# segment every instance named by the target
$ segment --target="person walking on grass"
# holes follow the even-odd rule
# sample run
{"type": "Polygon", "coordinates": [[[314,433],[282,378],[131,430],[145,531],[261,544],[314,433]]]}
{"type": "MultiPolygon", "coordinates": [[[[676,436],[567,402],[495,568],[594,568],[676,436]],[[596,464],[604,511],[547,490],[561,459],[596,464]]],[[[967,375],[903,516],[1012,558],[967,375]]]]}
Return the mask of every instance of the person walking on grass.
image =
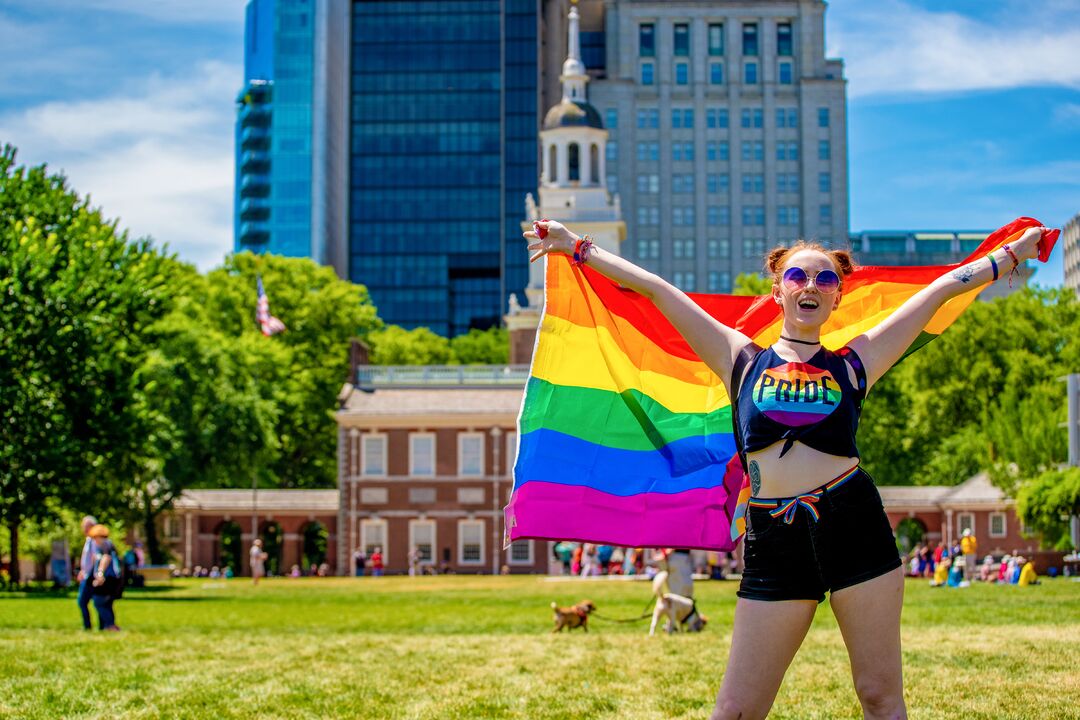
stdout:
{"type": "Polygon", "coordinates": [[[120,561],[117,551],[109,539],[109,530],[105,525],[97,524],[89,529],[89,536],[92,542],[92,576],[90,581],[92,588],[94,605],[98,615],[99,629],[103,631],[120,631],[116,624],[113,603],[122,591],[123,580],[120,561]]]}
{"type": "Polygon", "coordinates": [[[77,576],[78,587],[77,602],[82,618],[84,630],[92,630],[92,621],[89,609],[93,596],[93,566],[94,544],[89,531],[98,524],[94,516],[86,515],[81,521],[81,528],[85,538],[84,544],[80,555],[79,570],[77,576]]]}
{"type": "Polygon", "coordinates": [[[651,301],[710,369],[724,382],[732,403],[736,443],[751,488],[744,548],[744,570],[737,600],[730,654],[711,719],[764,718],[769,712],[785,674],[810,627],[818,605],[828,594],[848,652],[856,691],[866,718],[904,718],[906,713],[902,681],[900,625],[904,580],[892,530],[871,476],[861,468],[855,437],[862,404],[868,390],[902,357],[943,303],[1036,256],[1046,227],[1031,227],[1016,241],[941,276],[907,300],[894,313],[835,353],[820,344],[822,326],[842,300],[845,278],[855,270],[849,253],[802,241],[769,251],[765,264],[772,277],[771,299],[782,309],[782,326],[777,343],[762,349],[740,331],[720,323],[678,288],[627,260],[593,245],[558,222],[543,220],[525,234],[534,260],[550,253],[563,253],[651,301]]]}
{"type": "Polygon", "coordinates": [[[266,575],[265,563],[268,558],[268,554],[263,549],[263,543],[260,538],[256,538],[253,542],[252,546],[249,552],[249,558],[253,585],[257,585],[260,579],[266,575]]]}

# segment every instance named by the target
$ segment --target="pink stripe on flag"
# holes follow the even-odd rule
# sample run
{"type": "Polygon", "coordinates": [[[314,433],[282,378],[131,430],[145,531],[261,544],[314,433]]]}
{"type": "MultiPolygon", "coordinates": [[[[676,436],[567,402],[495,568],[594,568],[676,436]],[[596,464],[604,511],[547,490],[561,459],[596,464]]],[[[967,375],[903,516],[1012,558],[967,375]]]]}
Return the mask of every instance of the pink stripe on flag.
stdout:
{"type": "Polygon", "coordinates": [[[529,481],[516,490],[506,510],[508,540],[523,538],[593,542],[627,547],[669,547],[720,550],[733,550],[730,519],[739,498],[723,486],[689,490],[674,494],[646,493],[625,497],[613,495],[586,487],[536,481],[529,481]]]}

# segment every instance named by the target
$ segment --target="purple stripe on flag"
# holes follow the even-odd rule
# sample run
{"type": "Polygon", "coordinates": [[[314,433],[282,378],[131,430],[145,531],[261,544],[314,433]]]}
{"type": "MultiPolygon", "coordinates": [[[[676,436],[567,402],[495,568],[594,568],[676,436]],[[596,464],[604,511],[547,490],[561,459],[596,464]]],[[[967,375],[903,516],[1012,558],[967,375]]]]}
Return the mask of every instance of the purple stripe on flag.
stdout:
{"type": "Polygon", "coordinates": [[[724,551],[732,549],[730,522],[737,500],[737,490],[733,493],[722,486],[690,490],[674,494],[646,493],[622,497],[584,487],[532,481],[516,489],[505,512],[509,540],[528,538],[592,542],[631,547],[678,547],[724,551]]]}

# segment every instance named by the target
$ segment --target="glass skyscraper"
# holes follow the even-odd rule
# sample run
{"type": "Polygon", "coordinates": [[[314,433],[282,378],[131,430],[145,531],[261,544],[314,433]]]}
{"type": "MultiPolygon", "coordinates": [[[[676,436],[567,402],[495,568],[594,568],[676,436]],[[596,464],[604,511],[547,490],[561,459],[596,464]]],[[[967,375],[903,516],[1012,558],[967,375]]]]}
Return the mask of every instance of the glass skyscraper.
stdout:
{"type": "Polygon", "coordinates": [[[345,272],[346,105],[347,81],[345,56],[348,38],[348,0],[250,0],[246,9],[244,85],[237,100],[235,249],[311,258],[321,263],[334,265],[343,276],[345,272]]]}
{"type": "Polygon", "coordinates": [[[527,283],[527,255],[521,242],[520,216],[526,194],[535,191],[537,180],[538,85],[536,0],[447,0],[379,1],[357,0],[352,5],[351,165],[349,176],[349,279],[367,286],[383,320],[408,327],[426,326],[445,336],[497,325],[505,312],[509,293],[522,291],[527,283]]]}

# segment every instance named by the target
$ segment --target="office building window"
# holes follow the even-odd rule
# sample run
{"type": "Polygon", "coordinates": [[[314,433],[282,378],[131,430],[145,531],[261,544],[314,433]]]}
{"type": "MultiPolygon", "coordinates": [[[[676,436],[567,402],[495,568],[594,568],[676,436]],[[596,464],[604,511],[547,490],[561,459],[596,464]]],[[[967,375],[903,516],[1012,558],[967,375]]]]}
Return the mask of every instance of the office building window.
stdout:
{"type": "Polygon", "coordinates": [[[712,23],[708,25],[708,54],[711,56],[724,56],[724,25],[721,23],[712,23]]]}
{"type": "Polygon", "coordinates": [[[693,226],[695,222],[694,206],[675,206],[673,209],[672,219],[675,226],[693,226]]]}
{"type": "Polygon", "coordinates": [[[792,25],[789,23],[779,23],[777,26],[777,54],[780,56],[787,56],[789,57],[793,55],[793,44],[792,25]]]}
{"type": "Polygon", "coordinates": [[[707,160],[716,161],[725,161],[729,160],[729,143],[726,141],[707,143],[707,160]]]}
{"type": "Polygon", "coordinates": [[[819,175],[819,192],[823,193],[827,193],[831,192],[831,173],[827,172],[821,172],[819,175]]]}
{"type": "Polygon", "coordinates": [[[675,259],[694,259],[696,255],[696,243],[694,239],[675,239],[673,242],[673,255],[675,259]]]}
{"type": "Polygon", "coordinates": [[[659,176],[656,174],[640,174],[637,178],[637,192],[645,194],[657,194],[659,191],[659,176]]]}
{"type": "Polygon", "coordinates": [[[744,23],[742,36],[743,48],[743,56],[757,57],[759,53],[758,40],[758,23],[744,23]]]}
{"type": "Polygon", "coordinates": [[[782,85],[791,85],[793,82],[793,67],[791,62],[780,62],[778,65],[778,83],[782,85]]]}
{"type": "Polygon", "coordinates": [[[608,189],[611,193],[619,193],[618,184],[618,175],[606,175],[606,185],[608,189]]]}
{"type": "Polygon", "coordinates": [[[757,72],[758,66],[756,62],[747,62],[744,66],[744,83],[750,85],[757,84],[758,80],[758,76],[757,72]]]}
{"type": "Polygon", "coordinates": [[[694,146],[692,142],[681,143],[677,142],[672,144],[672,157],[673,161],[694,161],[694,146]]]}
{"type": "Polygon", "coordinates": [[[741,112],[741,128],[751,128],[751,113],[750,109],[743,109],[741,112]]]}
{"type": "Polygon", "coordinates": [[[605,111],[605,122],[607,129],[616,129],[618,126],[618,114],[616,109],[610,108],[605,111]]]}
{"type": "Polygon", "coordinates": [[[781,108],[777,108],[775,112],[776,120],[775,120],[777,128],[786,128],[786,113],[785,109],[781,108]]]}
{"type": "Polygon", "coordinates": [[[764,192],[764,176],[759,173],[748,173],[742,175],[742,192],[747,193],[760,193],[764,192]]]}
{"type": "Polygon", "coordinates": [[[713,194],[723,192],[727,192],[729,188],[729,176],[726,172],[721,174],[710,174],[706,176],[707,184],[707,192],[713,194]]]}
{"type": "Polygon", "coordinates": [[[694,193],[694,175],[687,173],[681,173],[672,175],[672,193],[694,193]]]}
{"type": "Polygon", "coordinates": [[[800,212],[798,206],[778,206],[777,211],[778,215],[777,220],[778,225],[783,226],[798,226],[800,221],[800,212]]]}
{"type": "Polygon", "coordinates": [[[708,240],[708,255],[709,259],[728,259],[730,256],[730,240],[721,238],[719,239],[712,239],[708,240]]]}
{"type": "Polygon", "coordinates": [[[825,128],[829,127],[829,107],[822,107],[818,109],[818,127],[825,128]]]}
{"type": "Polygon", "coordinates": [[[637,115],[637,127],[640,129],[654,129],[658,128],[659,122],[659,109],[639,109],[637,115]]]}
{"type": "Polygon", "coordinates": [[[639,55],[642,57],[655,57],[655,25],[651,23],[647,23],[639,25],[639,55]]]}
{"type": "Polygon", "coordinates": [[[676,271],[674,274],[674,284],[685,292],[695,292],[695,273],[691,271],[676,271]]]}
{"type": "Polygon", "coordinates": [[[752,119],[753,127],[757,129],[763,128],[763,109],[754,109],[752,113],[752,119]]]}
{"type": "Polygon", "coordinates": [[[650,86],[654,84],[654,64],[651,62],[645,62],[641,64],[641,84],[643,85],[650,86]]]}
{"type": "Polygon", "coordinates": [[[638,257],[644,259],[659,259],[659,240],[642,240],[638,242],[638,257]]]}
{"type": "MultiPolygon", "coordinates": [[[[617,148],[618,148],[617,142],[609,140],[606,144],[605,151],[605,156],[607,161],[611,161],[613,162],[617,160],[618,156],[617,148]]],[[[594,165],[592,170],[596,171],[599,169],[594,165]]]]}
{"type": "Polygon", "coordinates": [[[723,84],[723,64],[719,62],[712,62],[709,66],[709,71],[710,83],[716,85],[723,84]]]}
{"type": "Polygon", "coordinates": [[[729,124],[729,111],[726,109],[719,109],[714,108],[706,110],[707,128],[728,128],[729,124]]]}
{"type": "Polygon", "coordinates": [[[742,211],[742,224],[745,226],[764,226],[764,206],[743,206],[742,211]]]}
{"type": "Polygon", "coordinates": [[[819,143],[819,160],[829,160],[831,155],[830,148],[830,142],[827,140],[820,140],[819,143]]]}
{"type": "Polygon", "coordinates": [[[688,85],[688,63],[675,63],[675,83],[678,85],[688,85]]]}
{"type": "Polygon", "coordinates": [[[831,204],[822,204],[820,207],[820,213],[819,220],[821,225],[830,225],[832,222],[832,208],[831,204]]]}
{"type": "Polygon", "coordinates": [[[793,128],[793,129],[798,127],[797,114],[797,108],[789,108],[787,112],[788,118],[787,124],[789,128],[793,128]]]}
{"type": "Polygon", "coordinates": [[[692,129],[694,125],[694,114],[693,109],[675,108],[672,112],[672,129],[692,129]]]}
{"type": "Polygon", "coordinates": [[[655,226],[659,225],[659,207],[650,207],[638,206],[638,224],[644,226],[655,226]]]}
{"type": "Polygon", "coordinates": [[[689,25],[685,23],[677,23],[673,25],[674,39],[674,55],[681,57],[689,56],[690,43],[689,32],[689,25]]]}

